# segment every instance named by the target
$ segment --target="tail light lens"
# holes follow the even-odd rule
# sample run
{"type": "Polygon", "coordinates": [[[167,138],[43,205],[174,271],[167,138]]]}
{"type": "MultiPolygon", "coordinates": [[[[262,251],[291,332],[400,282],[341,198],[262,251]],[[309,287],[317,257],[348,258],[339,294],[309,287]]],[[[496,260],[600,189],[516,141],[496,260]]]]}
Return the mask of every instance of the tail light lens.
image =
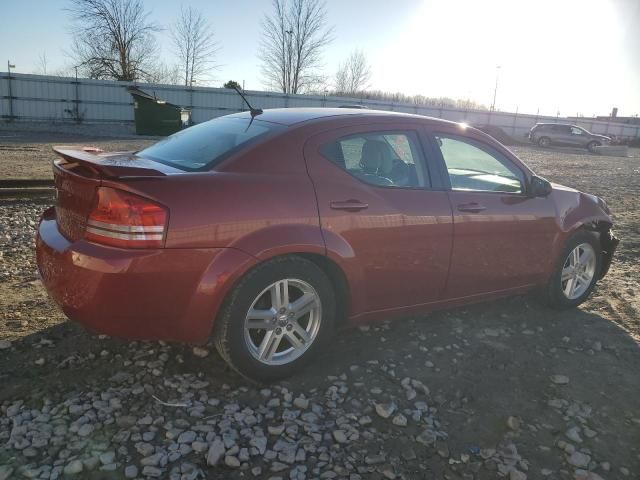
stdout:
{"type": "Polygon", "coordinates": [[[134,194],[107,187],[98,187],[97,192],[97,198],[95,206],[89,215],[85,232],[85,238],[93,242],[113,246],[131,248],[157,248],[163,246],[168,216],[168,210],[157,203],[134,194]]]}

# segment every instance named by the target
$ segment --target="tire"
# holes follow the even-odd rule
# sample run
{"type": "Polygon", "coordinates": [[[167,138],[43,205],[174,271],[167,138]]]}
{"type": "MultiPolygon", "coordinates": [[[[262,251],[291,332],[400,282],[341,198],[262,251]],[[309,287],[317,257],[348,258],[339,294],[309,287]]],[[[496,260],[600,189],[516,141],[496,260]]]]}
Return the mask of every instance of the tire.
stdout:
{"type": "Polygon", "coordinates": [[[593,290],[601,272],[602,264],[602,254],[598,235],[594,232],[579,230],[569,237],[562,252],[552,275],[549,280],[543,293],[543,301],[552,308],[565,309],[578,306],[586,300],[593,290]],[[577,248],[580,258],[592,266],[586,267],[583,275],[578,274],[577,278],[569,273],[573,270],[571,265],[572,261],[570,257],[577,248]],[[592,263],[586,261],[591,253],[594,257],[592,263]],[[563,280],[563,272],[571,278],[563,280]],[[570,285],[575,285],[576,289],[572,290],[570,285]],[[578,283],[568,285],[572,281],[578,283]],[[585,280],[590,276],[589,282],[585,280]]]}
{"type": "Polygon", "coordinates": [[[315,356],[332,336],[336,307],[333,287],[327,275],[314,263],[298,256],[286,256],[271,260],[257,266],[240,279],[225,301],[217,317],[214,334],[214,342],[219,353],[233,369],[250,380],[261,383],[269,383],[289,377],[298,371],[315,356]],[[301,300],[298,305],[308,304],[295,309],[296,300],[301,300]],[[294,318],[306,310],[299,319],[294,318]],[[250,310],[254,313],[254,317],[250,317],[250,310]],[[285,291],[289,301],[283,296],[285,291]]]}
{"type": "Polygon", "coordinates": [[[544,137],[540,137],[537,142],[540,147],[546,148],[550,146],[551,142],[549,138],[550,137],[542,136],[544,137]]]}
{"type": "Polygon", "coordinates": [[[592,141],[587,144],[587,148],[589,152],[594,153],[596,152],[595,147],[602,145],[598,142],[596,141],[592,141]]]}

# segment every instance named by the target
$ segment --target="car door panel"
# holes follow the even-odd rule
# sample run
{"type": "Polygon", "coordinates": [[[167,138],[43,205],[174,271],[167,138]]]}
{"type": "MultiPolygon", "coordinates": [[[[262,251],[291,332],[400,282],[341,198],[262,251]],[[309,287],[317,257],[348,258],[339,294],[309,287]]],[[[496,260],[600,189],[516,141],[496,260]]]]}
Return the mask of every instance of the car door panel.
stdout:
{"type": "MultiPolygon", "coordinates": [[[[450,274],[445,298],[452,299],[519,288],[540,283],[548,273],[552,247],[557,232],[554,203],[548,198],[531,198],[522,193],[462,190],[451,189],[448,193],[453,210],[454,236],[450,274]]],[[[503,161],[508,161],[507,157],[475,139],[466,139],[495,154],[503,161]]],[[[438,146],[439,159],[446,168],[443,155],[438,146]]],[[[435,147],[440,144],[433,137],[432,141],[435,147]]],[[[518,168],[515,164],[508,167],[518,168]]]]}
{"type": "MultiPolygon", "coordinates": [[[[393,309],[434,302],[442,298],[446,286],[452,243],[453,230],[451,209],[447,193],[443,191],[432,191],[420,188],[400,188],[370,185],[355,177],[326,158],[320,151],[321,146],[344,136],[361,132],[384,130],[379,125],[354,127],[324,133],[310,139],[305,146],[305,158],[317,196],[321,227],[325,237],[333,239],[326,244],[343,243],[350,247],[347,255],[337,255],[340,265],[347,275],[352,291],[351,317],[373,311],[393,309]]],[[[393,130],[416,130],[415,125],[393,125],[393,130]]]]}

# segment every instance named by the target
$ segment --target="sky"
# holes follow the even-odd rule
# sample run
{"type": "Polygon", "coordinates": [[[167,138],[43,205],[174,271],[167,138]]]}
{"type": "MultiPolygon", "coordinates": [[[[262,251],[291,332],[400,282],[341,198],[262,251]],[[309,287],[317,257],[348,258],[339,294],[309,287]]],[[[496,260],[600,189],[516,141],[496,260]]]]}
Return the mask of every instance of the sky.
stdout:
{"type": "MultiPolygon", "coordinates": [[[[607,115],[613,107],[618,107],[620,115],[640,115],[640,0],[326,0],[327,23],[333,26],[334,41],[323,51],[324,73],[331,77],[353,49],[362,49],[372,69],[371,89],[473,100],[487,106],[492,104],[497,76],[498,83],[496,105],[499,110],[567,116],[607,115]]],[[[0,0],[0,71],[6,71],[6,61],[10,59],[18,73],[36,73],[40,67],[39,57],[45,53],[49,72],[73,65],[65,54],[70,44],[70,20],[65,8],[68,0],[0,0]]],[[[213,74],[212,86],[220,86],[230,78],[244,83],[248,90],[259,90],[264,87],[258,56],[262,19],[270,10],[269,0],[245,0],[238,2],[215,0],[182,0],[182,5],[200,8],[212,26],[220,48],[216,60],[220,66],[213,74]]],[[[144,0],[152,20],[168,29],[180,11],[181,0],[144,0]]],[[[176,61],[168,30],[156,34],[162,59],[167,65],[176,61]]]]}

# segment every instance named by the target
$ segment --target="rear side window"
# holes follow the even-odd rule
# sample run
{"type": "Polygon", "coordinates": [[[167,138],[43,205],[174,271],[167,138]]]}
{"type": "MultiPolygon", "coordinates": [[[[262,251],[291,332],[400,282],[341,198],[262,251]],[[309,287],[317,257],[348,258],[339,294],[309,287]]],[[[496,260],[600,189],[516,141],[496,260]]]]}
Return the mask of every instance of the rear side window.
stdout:
{"type": "Polygon", "coordinates": [[[137,153],[138,156],[160,162],[187,171],[196,171],[210,168],[236,150],[265,135],[279,126],[268,122],[263,122],[255,119],[220,117],[191,127],[172,135],[161,141],[137,153]]]}
{"type": "Polygon", "coordinates": [[[430,185],[427,175],[423,157],[420,150],[417,135],[413,132],[367,132],[340,138],[322,147],[321,152],[325,157],[347,172],[366,183],[378,186],[393,187],[418,188],[430,185]]]}

